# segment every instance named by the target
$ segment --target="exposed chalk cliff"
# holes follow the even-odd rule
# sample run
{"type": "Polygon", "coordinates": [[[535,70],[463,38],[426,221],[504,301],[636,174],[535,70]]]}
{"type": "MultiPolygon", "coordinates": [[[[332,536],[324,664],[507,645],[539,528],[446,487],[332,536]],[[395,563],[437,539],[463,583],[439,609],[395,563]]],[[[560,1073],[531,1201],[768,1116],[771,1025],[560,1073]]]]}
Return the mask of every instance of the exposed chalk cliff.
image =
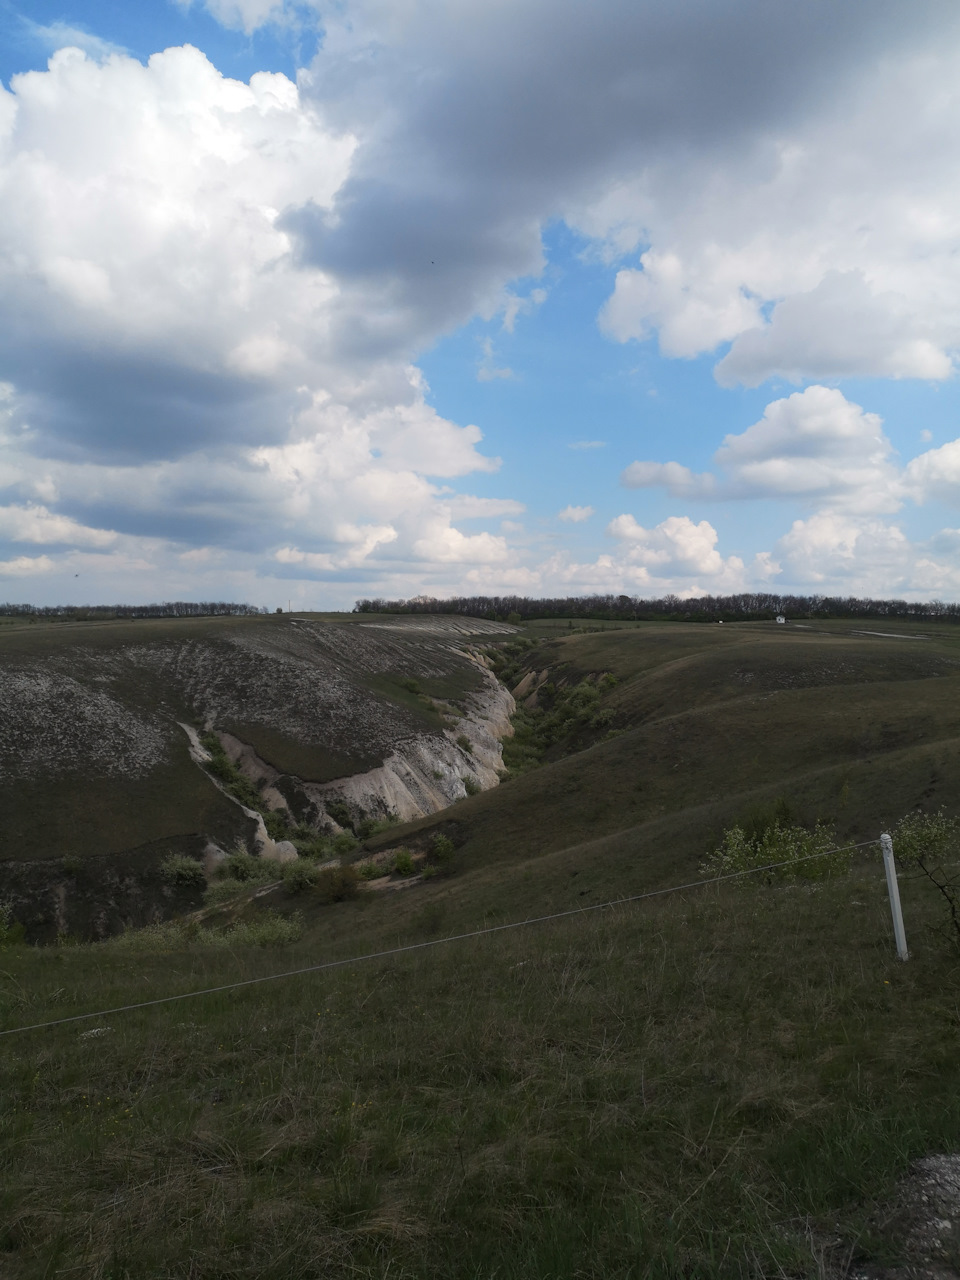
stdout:
{"type": "Polygon", "coordinates": [[[340,829],[326,809],[329,802],[345,803],[351,810],[377,819],[393,815],[405,821],[435,813],[469,794],[468,788],[484,790],[498,785],[503,766],[501,739],[513,733],[510,718],[516,708],[513,697],[474,656],[464,653],[464,659],[477,663],[482,685],[464,698],[456,724],[439,732],[415,734],[395,745],[379,766],[320,784],[278,771],[237,736],[226,732],[219,734],[227,753],[250,780],[260,784],[265,801],[273,808],[285,808],[295,820],[309,822],[324,829],[340,829]]]}
{"type": "Polygon", "coordinates": [[[434,813],[474,790],[496,786],[513,701],[484,664],[483,646],[516,630],[505,624],[446,617],[283,617],[129,620],[106,624],[23,629],[0,634],[0,893],[15,903],[33,938],[46,938],[60,928],[112,932],[128,918],[142,923],[172,895],[139,890],[172,852],[209,859],[240,841],[271,856],[279,853],[258,812],[237,802],[206,768],[200,735],[213,730],[270,807],[286,809],[296,819],[333,831],[336,812],[406,819],[434,813]]]}

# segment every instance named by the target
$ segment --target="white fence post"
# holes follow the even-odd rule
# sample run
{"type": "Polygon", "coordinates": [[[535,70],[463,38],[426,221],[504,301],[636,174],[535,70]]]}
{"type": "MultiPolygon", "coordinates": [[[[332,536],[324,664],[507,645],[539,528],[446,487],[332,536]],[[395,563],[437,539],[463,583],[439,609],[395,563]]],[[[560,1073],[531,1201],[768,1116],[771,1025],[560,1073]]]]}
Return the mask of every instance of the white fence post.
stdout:
{"type": "Polygon", "coordinates": [[[909,954],[907,948],[892,841],[890,834],[882,834],[880,838],[894,930],[898,956],[903,961],[907,960],[909,954]]]}

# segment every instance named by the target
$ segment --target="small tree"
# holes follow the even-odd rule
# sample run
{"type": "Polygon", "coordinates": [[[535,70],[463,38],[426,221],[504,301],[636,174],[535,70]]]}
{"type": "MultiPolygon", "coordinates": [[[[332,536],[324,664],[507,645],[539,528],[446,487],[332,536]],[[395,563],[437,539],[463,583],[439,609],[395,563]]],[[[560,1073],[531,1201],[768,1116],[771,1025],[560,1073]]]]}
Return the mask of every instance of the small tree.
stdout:
{"type": "Polygon", "coordinates": [[[905,867],[915,869],[934,884],[944,900],[947,912],[944,931],[955,946],[960,947],[960,875],[957,868],[960,855],[960,820],[948,817],[942,809],[932,815],[916,812],[905,816],[893,829],[892,836],[895,856],[905,867]],[[949,872],[944,866],[953,863],[949,872]]]}

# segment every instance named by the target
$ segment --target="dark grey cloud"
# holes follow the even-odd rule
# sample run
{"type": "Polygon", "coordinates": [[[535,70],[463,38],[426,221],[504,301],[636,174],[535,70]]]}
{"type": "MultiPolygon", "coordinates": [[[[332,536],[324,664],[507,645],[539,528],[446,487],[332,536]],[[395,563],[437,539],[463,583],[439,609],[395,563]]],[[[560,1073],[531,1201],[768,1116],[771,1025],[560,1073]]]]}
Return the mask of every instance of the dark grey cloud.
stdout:
{"type": "Polygon", "coordinates": [[[464,319],[511,280],[539,268],[538,230],[543,221],[666,156],[743,150],[802,114],[847,94],[860,68],[872,68],[885,51],[921,46],[956,21],[956,9],[938,0],[905,7],[894,0],[836,5],[835,0],[813,0],[801,5],[774,0],[599,1],[587,6],[575,0],[533,0],[525,4],[413,5],[394,21],[390,6],[347,8],[357,26],[368,25],[364,41],[334,41],[318,55],[302,85],[327,119],[361,137],[351,176],[337,195],[333,217],[306,206],[288,211],[283,225],[297,236],[302,262],[333,272],[349,291],[380,306],[350,305],[353,343],[419,345],[464,319]]]}
{"type": "Polygon", "coordinates": [[[183,362],[163,358],[162,352],[125,352],[106,345],[91,350],[55,342],[46,345],[38,335],[29,350],[5,344],[0,335],[0,379],[16,384],[18,395],[17,422],[30,427],[29,448],[45,457],[67,460],[94,460],[111,466],[173,458],[217,443],[252,444],[276,442],[284,436],[296,395],[287,387],[215,371],[185,367],[183,362]]]}

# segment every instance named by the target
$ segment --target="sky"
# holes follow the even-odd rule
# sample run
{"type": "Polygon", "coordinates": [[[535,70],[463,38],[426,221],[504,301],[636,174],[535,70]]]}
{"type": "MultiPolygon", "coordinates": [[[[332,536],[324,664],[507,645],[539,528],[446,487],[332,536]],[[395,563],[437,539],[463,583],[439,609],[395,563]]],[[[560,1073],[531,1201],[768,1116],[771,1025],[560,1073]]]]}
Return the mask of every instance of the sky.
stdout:
{"type": "Polygon", "coordinates": [[[805,0],[235,0],[0,0],[0,601],[57,604],[229,599],[278,608],[342,609],[368,596],[790,593],[958,600],[960,587],[960,12],[951,0],[805,0]]]}

